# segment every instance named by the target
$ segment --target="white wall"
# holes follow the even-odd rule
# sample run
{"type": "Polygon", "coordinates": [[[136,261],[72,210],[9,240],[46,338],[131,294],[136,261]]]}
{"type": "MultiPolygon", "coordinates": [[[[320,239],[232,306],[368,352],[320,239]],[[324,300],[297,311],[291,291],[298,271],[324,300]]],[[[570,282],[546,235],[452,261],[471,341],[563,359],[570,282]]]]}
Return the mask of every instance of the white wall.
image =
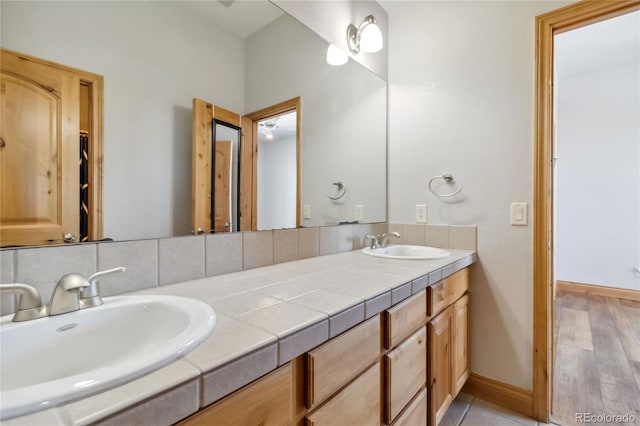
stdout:
{"type": "Polygon", "coordinates": [[[104,236],[119,239],[144,238],[186,234],[190,232],[191,157],[191,118],[192,98],[198,97],[235,111],[242,111],[244,99],[244,46],[242,40],[219,30],[175,2],[15,2],[2,0],[1,43],[3,47],[99,74],[105,77],[104,116],[104,236]]]}
{"type": "Polygon", "coordinates": [[[532,390],[532,226],[514,227],[509,225],[509,206],[512,201],[532,203],[532,194],[535,16],[567,4],[560,2],[496,1],[418,2],[382,2],[389,13],[389,221],[410,223],[415,221],[415,204],[427,203],[430,223],[477,224],[479,261],[474,267],[472,281],[472,372],[532,390]],[[446,204],[429,193],[425,185],[431,176],[452,173],[463,188],[464,202],[446,204]]]}
{"type": "Polygon", "coordinates": [[[636,60],[624,65],[560,77],[558,81],[557,162],[556,213],[556,278],[559,280],[640,290],[640,277],[634,276],[634,268],[640,265],[640,63],[637,58],[640,47],[640,41],[635,50],[636,60]]]}
{"type": "Polygon", "coordinates": [[[305,27],[287,16],[283,16],[246,39],[246,92],[252,94],[251,99],[245,99],[245,109],[247,113],[272,105],[275,99],[281,101],[302,96],[302,147],[302,175],[301,204],[311,204],[313,218],[302,221],[302,226],[317,226],[355,219],[354,205],[364,205],[364,222],[384,221],[386,217],[386,138],[386,86],[383,80],[353,61],[339,67],[328,66],[326,62],[326,43],[305,27]],[[331,182],[344,181],[348,194],[338,203],[331,202],[326,195],[334,195],[335,189],[331,182]],[[281,68],[262,65],[273,62],[281,64],[281,68]]]}
{"type": "Polygon", "coordinates": [[[258,178],[258,224],[258,230],[289,228],[296,228],[296,137],[292,136],[283,139],[277,138],[270,140],[260,140],[258,148],[259,153],[257,166],[258,178]]]}

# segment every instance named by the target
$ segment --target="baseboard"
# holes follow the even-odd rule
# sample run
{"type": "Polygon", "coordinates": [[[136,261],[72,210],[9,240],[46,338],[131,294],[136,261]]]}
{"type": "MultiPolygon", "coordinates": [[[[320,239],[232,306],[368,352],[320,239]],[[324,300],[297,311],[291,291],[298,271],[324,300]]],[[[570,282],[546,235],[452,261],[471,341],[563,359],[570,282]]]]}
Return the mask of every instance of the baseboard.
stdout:
{"type": "Polygon", "coordinates": [[[528,417],[533,417],[533,392],[503,382],[473,373],[472,372],[462,391],[468,393],[474,396],[528,417]]]}
{"type": "Polygon", "coordinates": [[[598,285],[579,283],[564,281],[557,281],[556,286],[557,290],[560,290],[578,293],[594,295],[608,297],[640,301],[640,290],[635,290],[618,288],[598,285]]]}

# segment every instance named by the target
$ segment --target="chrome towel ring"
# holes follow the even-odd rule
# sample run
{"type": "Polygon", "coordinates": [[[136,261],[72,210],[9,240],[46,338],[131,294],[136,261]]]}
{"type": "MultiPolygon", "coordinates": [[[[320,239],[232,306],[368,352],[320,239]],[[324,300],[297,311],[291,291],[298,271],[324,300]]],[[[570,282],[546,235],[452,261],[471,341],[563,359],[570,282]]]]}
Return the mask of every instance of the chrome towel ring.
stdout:
{"type": "Polygon", "coordinates": [[[449,174],[445,174],[441,176],[435,176],[430,179],[428,183],[428,187],[430,191],[436,196],[442,198],[452,197],[458,194],[462,191],[461,187],[454,192],[447,194],[442,194],[438,193],[433,189],[432,184],[435,180],[439,179],[443,179],[447,183],[453,183],[454,181],[453,175],[449,174]]]}
{"type": "Polygon", "coordinates": [[[335,197],[328,195],[326,196],[330,199],[335,201],[341,199],[346,193],[346,187],[343,182],[340,181],[338,182],[331,183],[337,187],[337,194],[335,197]]]}

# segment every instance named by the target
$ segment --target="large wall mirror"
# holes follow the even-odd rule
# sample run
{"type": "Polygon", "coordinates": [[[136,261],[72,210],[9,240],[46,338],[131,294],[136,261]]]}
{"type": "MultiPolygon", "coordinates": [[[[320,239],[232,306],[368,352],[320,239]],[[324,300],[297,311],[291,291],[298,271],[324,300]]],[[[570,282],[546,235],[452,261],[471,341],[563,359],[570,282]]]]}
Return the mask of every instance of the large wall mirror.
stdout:
{"type": "MultiPolygon", "coordinates": [[[[192,99],[199,98],[243,116],[293,98],[301,98],[299,157],[299,226],[322,226],[354,221],[365,223],[386,221],[386,82],[353,60],[337,68],[326,63],[327,42],[268,1],[141,1],[131,2],[1,1],[1,45],[5,48],[104,76],[103,236],[119,240],[163,237],[192,234],[191,213],[192,146],[192,99]]],[[[287,184],[294,174],[283,169],[295,163],[283,147],[291,141],[290,116],[257,124],[260,133],[274,135],[273,139],[260,138],[263,155],[258,166],[259,188],[265,188],[257,200],[266,214],[258,229],[286,227],[292,222],[281,222],[278,210],[284,193],[296,192],[287,184]]]]}

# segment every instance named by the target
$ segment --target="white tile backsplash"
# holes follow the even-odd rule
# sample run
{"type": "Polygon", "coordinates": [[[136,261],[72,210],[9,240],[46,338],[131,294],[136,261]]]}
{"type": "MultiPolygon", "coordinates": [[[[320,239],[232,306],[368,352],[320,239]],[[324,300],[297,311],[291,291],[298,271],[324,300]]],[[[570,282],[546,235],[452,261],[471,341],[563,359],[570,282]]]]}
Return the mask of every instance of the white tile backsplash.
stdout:
{"type": "MultiPolygon", "coordinates": [[[[15,250],[8,250],[0,252],[0,284],[10,284],[15,283],[14,278],[14,268],[15,250]]],[[[0,294],[0,315],[3,315],[14,312],[16,300],[14,293],[4,292],[0,294]]]]}
{"type": "Polygon", "coordinates": [[[184,281],[196,279],[205,277],[204,266],[205,238],[201,235],[196,236],[190,236],[161,239],[158,242],[158,256],[159,260],[158,269],[158,281],[160,285],[164,285],[184,281]]]}
{"type": "Polygon", "coordinates": [[[127,269],[124,273],[106,277],[99,282],[100,295],[109,296],[126,292],[156,287],[158,283],[158,240],[138,240],[136,241],[114,242],[105,243],[97,245],[98,265],[99,271],[122,266],[127,269]]]}

